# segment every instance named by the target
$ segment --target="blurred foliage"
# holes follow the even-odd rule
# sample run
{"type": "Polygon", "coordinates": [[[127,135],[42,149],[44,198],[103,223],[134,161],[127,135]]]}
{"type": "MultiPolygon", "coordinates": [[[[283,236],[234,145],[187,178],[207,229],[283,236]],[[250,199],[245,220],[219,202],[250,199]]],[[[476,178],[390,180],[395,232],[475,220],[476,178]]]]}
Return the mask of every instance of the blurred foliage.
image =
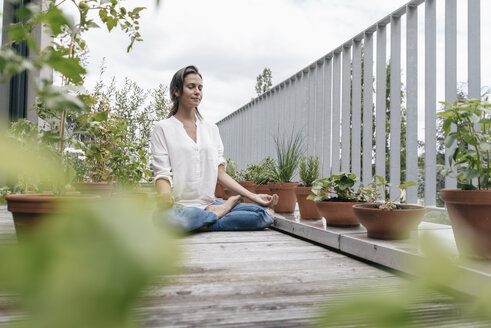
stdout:
{"type": "MultiPolygon", "coordinates": [[[[376,288],[353,286],[353,293],[345,292],[345,296],[324,303],[318,314],[315,327],[366,327],[382,328],[403,327],[421,327],[421,322],[426,321],[426,312],[416,310],[422,303],[429,291],[439,291],[450,295],[454,300],[451,305],[457,309],[452,312],[470,320],[480,320],[483,324],[491,321],[491,286],[476,286],[474,281],[462,271],[460,266],[465,264],[465,259],[458,259],[448,251],[443,242],[437,239],[433,234],[426,232],[418,240],[423,257],[415,257],[412,266],[414,273],[405,283],[391,288],[376,288]],[[456,291],[460,288],[469,288],[478,293],[475,298],[456,291]],[[452,291],[449,286],[458,289],[452,291]]],[[[438,304],[427,304],[431,307],[438,304]]]]}
{"type": "Polygon", "coordinates": [[[80,200],[68,207],[63,214],[48,218],[22,239],[18,245],[0,246],[0,291],[16,294],[16,308],[26,315],[18,322],[13,323],[11,327],[44,327],[48,328],[65,327],[106,327],[136,327],[136,314],[134,310],[144,288],[148,287],[155,276],[174,272],[174,265],[178,253],[170,230],[158,229],[153,225],[148,204],[131,203],[126,200],[95,200],[84,202],[80,200]]]}

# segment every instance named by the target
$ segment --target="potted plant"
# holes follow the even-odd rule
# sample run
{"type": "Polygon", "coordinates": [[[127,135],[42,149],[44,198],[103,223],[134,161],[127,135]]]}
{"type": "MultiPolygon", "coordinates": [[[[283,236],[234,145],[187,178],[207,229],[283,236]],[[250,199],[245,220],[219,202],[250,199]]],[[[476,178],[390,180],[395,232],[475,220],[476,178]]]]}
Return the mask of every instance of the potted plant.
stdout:
{"type": "Polygon", "coordinates": [[[302,219],[320,219],[321,217],[318,211],[314,201],[306,198],[310,195],[313,195],[312,190],[311,192],[313,182],[319,178],[319,158],[316,156],[311,156],[307,157],[303,156],[300,163],[300,168],[299,173],[302,184],[296,187],[295,191],[299,209],[300,215],[302,219]]]}
{"type": "MultiPolygon", "coordinates": [[[[253,193],[255,192],[254,174],[257,169],[257,165],[248,165],[246,169],[239,172],[238,172],[236,177],[239,184],[249,191],[253,193]]],[[[243,202],[246,203],[253,203],[252,201],[244,197],[243,202]]]]}
{"type": "Polygon", "coordinates": [[[443,129],[446,147],[456,146],[449,158],[449,163],[453,170],[444,170],[444,175],[456,174],[458,189],[441,189],[440,196],[445,203],[451,222],[457,247],[462,255],[487,259],[491,259],[491,189],[491,160],[490,156],[491,150],[491,104],[485,100],[471,100],[457,101],[453,104],[443,103],[448,109],[437,114],[444,119],[443,129]]]}
{"type": "Polygon", "coordinates": [[[355,205],[367,202],[370,198],[370,193],[362,187],[355,191],[354,187],[358,180],[356,175],[352,173],[341,173],[332,175],[328,178],[318,179],[314,181],[312,189],[313,195],[308,196],[307,199],[314,200],[317,208],[321,216],[325,217],[327,225],[340,226],[355,226],[359,225],[359,221],[355,217],[352,207],[355,205]]]}
{"type": "Polygon", "coordinates": [[[277,194],[279,198],[278,202],[274,209],[276,212],[283,213],[290,213],[295,211],[296,199],[294,188],[299,184],[291,181],[297,170],[303,151],[303,141],[300,133],[295,134],[293,133],[289,136],[275,136],[274,139],[277,157],[275,162],[271,167],[275,181],[267,183],[273,194],[277,194]]]}
{"type": "Polygon", "coordinates": [[[34,226],[40,223],[44,215],[61,212],[68,204],[79,199],[98,198],[97,196],[86,196],[71,192],[70,182],[72,178],[73,168],[69,167],[69,162],[62,161],[59,153],[49,141],[48,135],[38,130],[38,125],[24,119],[11,124],[7,138],[4,138],[6,142],[2,147],[5,156],[26,162],[16,164],[22,172],[22,167],[35,164],[34,169],[30,174],[24,173],[18,173],[14,182],[0,189],[0,205],[7,201],[7,209],[12,213],[17,234],[20,238],[34,226]]]}
{"type": "Polygon", "coordinates": [[[387,239],[405,239],[409,238],[410,232],[417,228],[425,214],[425,208],[421,206],[395,203],[395,201],[401,197],[404,190],[409,187],[418,185],[412,180],[398,186],[400,191],[398,196],[391,200],[388,195],[390,184],[382,177],[375,174],[375,178],[380,182],[375,182],[371,183],[375,196],[380,196],[380,190],[382,190],[383,202],[381,203],[362,204],[353,206],[353,210],[355,215],[359,221],[367,230],[367,236],[372,238],[387,239]]]}
{"type": "MultiPolygon", "coordinates": [[[[226,169],[225,169],[227,174],[235,180],[237,180],[237,164],[230,158],[227,159],[226,169]]],[[[237,195],[236,193],[229,189],[225,187],[223,187],[224,192],[224,196],[223,199],[227,200],[229,197],[237,195]]]]}
{"type": "Polygon", "coordinates": [[[254,192],[258,194],[272,194],[270,189],[268,185],[269,182],[273,182],[275,180],[273,171],[270,169],[275,165],[274,160],[268,157],[261,161],[258,165],[251,165],[250,170],[252,174],[252,179],[254,182],[254,192]]]}

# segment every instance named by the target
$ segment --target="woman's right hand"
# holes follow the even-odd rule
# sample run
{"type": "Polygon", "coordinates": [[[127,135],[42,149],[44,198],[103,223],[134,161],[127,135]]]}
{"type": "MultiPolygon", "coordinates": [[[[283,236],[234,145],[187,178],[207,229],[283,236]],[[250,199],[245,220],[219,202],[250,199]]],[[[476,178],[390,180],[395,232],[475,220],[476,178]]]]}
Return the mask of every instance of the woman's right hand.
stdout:
{"type": "Polygon", "coordinates": [[[162,209],[170,209],[175,204],[175,200],[172,194],[160,194],[158,198],[158,207],[162,209]]]}

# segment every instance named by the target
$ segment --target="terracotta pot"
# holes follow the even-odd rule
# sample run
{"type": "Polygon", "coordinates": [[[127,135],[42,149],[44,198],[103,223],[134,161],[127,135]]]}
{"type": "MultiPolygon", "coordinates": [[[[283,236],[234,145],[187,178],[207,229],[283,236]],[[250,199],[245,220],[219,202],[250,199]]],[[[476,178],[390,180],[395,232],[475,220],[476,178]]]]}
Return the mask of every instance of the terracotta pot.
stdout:
{"type": "Polygon", "coordinates": [[[271,182],[267,184],[271,190],[272,194],[276,194],[280,197],[278,203],[275,207],[274,210],[279,213],[289,213],[294,212],[296,203],[295,187],[299,184],[298,183],[286,182],[271,182]]]}
{"type": "Polygon", "coordinates": [[[78,183],[73,184],[75,188],[83,194],[87,194],[98,195],[102,197],[110,197],[114,189],[114,183],[100,182],[82,182],[78,183]]]}
{"type": "Polygon", "coordinates": [[[308,198],[306,197],[312,194],[311,187],[301,187],[297,186],[295,190],[297,200],[301,218],[304,219],[320,219],[321,217],[318,211],[314,201],[306,199],[308,198]]]}
{"type": "Polygon", "coordinates": [[[271,189],[266,185],[254,185],[254,193],[259,194],[267,194],[271,195],[271,189]]]}
{"type": "Polygon", "coordinates": [[[449,189],[442,189],[440,192],[441,199],[445,202],[452,226],[456,243],[461,255],[487,259],[491,259],[491,190],[471,190],[449,189]]]}
{"type": "Polygon", "coordinates": [[[222,198],[224,198],[224,188],[221,184],[217,182],[215,192],[215,197],[222,198]]]}
{"type": "Polygon", "coordinates": [[[404,204],[402,209],[388,210],[379,209],[377,204],[364,204],[353,206],[353,210],[356,217],[359,221],[367,230],[367,236],[372,238],[385,239],[408,239],[411,231],[417,229],[425,214],[425,208],[421,206],[404,204]]]}
{"type": "Polygon", "coordinates": [[[13,194],[6,196],[7,204],[7,209],[12,213],[15,227],[18,237],[22,235],[37,225],[43,220],[43,216],[47,214],[53,214],[62,213],[71,204],[80,200],[95,199],[102,198],[97,195],[74,195],[56,196],[48,194],[13,194]]]}
{"type": "MultiPolygon", "coordinates": [[[[254,181],[239,181],[239,184],[249,191],[253,193],[255,192],[254,189],[255,191],[254,185],[254,181]]],[[[244,197],[243,200],[244,203],[255,203],[244,197]]]]}
{"type": "Polygon", "coordinates": [[[359,225],[359,222],[355,216],[353,210],[353,205],[364,204],[360,202],[344,202],[322,201],[317,201],[315,203],[320,215],[326,219],[326,224],[334,226],[355,226],[359,225]]]}

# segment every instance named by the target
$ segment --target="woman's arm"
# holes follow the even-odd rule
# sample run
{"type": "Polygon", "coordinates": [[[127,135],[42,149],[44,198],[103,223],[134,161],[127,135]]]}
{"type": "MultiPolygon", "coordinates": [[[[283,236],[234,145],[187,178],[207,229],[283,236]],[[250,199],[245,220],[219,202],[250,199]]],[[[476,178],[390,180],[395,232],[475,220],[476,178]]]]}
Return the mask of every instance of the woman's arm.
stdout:
{"type": "Polygon", "coordinates": [[[174,205],[175,201],[174,197],[172,195],[172,191],[171,186],[169,181],[163,178],[156,180],[155,184],[160,199],[159,204],[160,207],[166,208],[171,207],[174,205]]]}
{"type": "Polygon", "coordinates": [[[273,206],[278,197],[277,195],[272,196],[264,194],[256,194],[251,192],[242,186],[226,173],[224,165],[219,165],[218,170],[218,182],[223,186],[242,196],[247,198],[254,202],[255,202],[262,206],[269,207],[273,206]]]}

